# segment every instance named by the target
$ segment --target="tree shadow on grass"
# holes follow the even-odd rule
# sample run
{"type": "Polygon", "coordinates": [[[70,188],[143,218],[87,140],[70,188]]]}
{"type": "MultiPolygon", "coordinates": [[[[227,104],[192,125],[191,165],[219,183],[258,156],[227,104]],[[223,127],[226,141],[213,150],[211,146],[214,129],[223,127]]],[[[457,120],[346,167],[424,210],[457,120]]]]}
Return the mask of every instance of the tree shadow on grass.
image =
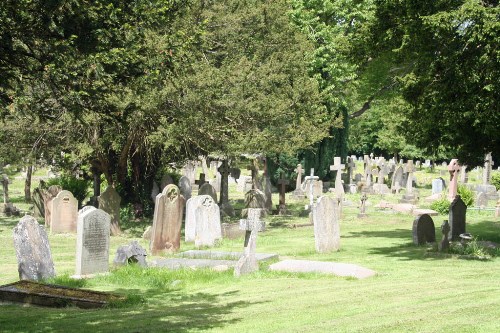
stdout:
{"type": "Polygon", "coordinates": [[[85,310],[72,307],[60,309],[52,309],[36,307],[31,307],[29,311],[29,323],[23,322],[26,315],[26,308],[11,306],[0,318],[2,325],[2,332],[29,332],[33,331],[50,332],[179,332],[202,331],[221,327],[242,320],[237,318],[227,319],[228,314],[257,303],[240,300],[230,301],[237,298],[237,290],[219,294],[204,293],[186,294],[179,291],[138,290],[122,289],[115,289],[113,293],[124,294],[139,294],[147,299],[147,303],[121,307],[115,307],[103,309],[85,310]]]}
{"type": "MultiPolygon", "coordinates": [[[[15,227],[21,218],[22,217],[12,217],[0,216],[0,224],[2,227],[6,227],[9,229],[11,229],[15,227]]],[[[4,230],[0,230],[0,232],[2,231],[4,230]]]]}
{"type": "Polygon", "coordinates": [[[342,235],[342,238],[369,238],[373,237],[380,238],[394,238],[407,239],[411,239],[412,235],[412,231],[407,229],[393,229],[389,230],[366,231],[356,232],[351,232],[347,235],[342,235]]]}

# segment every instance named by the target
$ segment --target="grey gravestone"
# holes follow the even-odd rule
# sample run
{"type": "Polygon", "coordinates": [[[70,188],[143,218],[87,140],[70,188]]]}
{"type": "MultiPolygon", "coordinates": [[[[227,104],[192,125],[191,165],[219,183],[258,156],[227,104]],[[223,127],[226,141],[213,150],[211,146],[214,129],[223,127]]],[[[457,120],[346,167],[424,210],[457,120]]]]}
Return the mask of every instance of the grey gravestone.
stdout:
{"type": "Polygon", "coordinates": [[[296,184],[295,190],[293,191],[292,196],[295,199],[299,200],[304,199],[305,195],[305,194],[302,188],[302,174],[303,170],[301,164],[298,164],[296,169],[294,171],[297,173],[296,184]]]}
{"type": "Polygon", "coordinates": [[[153,201],[154,202],[156,198],[156,196],[160,193],[160,189],[156,181],[153,181],[152,189],[151,194],[151,198],[153,201]]]}
{"type": "Polygon", "coordinates": [[[459,235],[466,232],[466,215],[467,207],[458,194],[453,201],[450,206],[449,215],[449,222],[451,231],[449,236],[451,241],[455,241],[460,239],[459,235]]]}
{"type": "Polygon", "coordinates": [[[439,251],[444,251],[448,250],[449,246],[449,239],[450,226],[447,220],[446,220],[442,223],[441,227],[442,235],[442,239],[438,247],[439,251]]]}
{"type": "Polygon", "coordinates": [[[192,192],[191,183],[189,178],[185,176],[183,176],[179,179],[179,183],[178,185],[181,195],[185,197],[184,198],[185,200],[189,200],[191,197],[192,192]]]}
{"type": "Polygon", "coordinates": [[[265,207],[270,213],[272,210],[272,205],[273,207],[272,200],[272,187],[270,178],[267,176],[265,176],[264,179],[264,192],[266,200],[265,203],[265,207]]]}
{"type": "Polygon", "coordinates": [[[51,216],[50,229],[52,233],[76,233],[77,225],[78,205],[78,201],[74,197],[71,192],[64,190],[59,192],[55,198],[51,202],[51,216]]]}
{"type": "Polygon", "coordinates": [[[443,187],[443,183],[441,178],[437,178],[432,180],[432,194],[437,194],[442,193],[444,188],[443,187]]]}
{"type": "Polygon", "coordinates": [[[363,218],[367,216],[366,211],[366,202],[368,198],[367,197],[366,193],[364,193],[361,198],[360,201],[360,213],[356,216],[359,218],[363,218]]]}
{"type": "Polygon", "coordinates": [[[196,225],[195,234],[195,247],[208,246],[214,246],[216,241],[221,239],[222,235],[220,219],[220,212],[219,207],[210,196],[203,196],[201,200],[197,202],[200,204],[195,209],[195,221],[196,225]]]}
{"type": "Polygon", "coordinates": [[[162,191],[168,185],[173,184],[173,180],[171,176],[167,174],[164,174],[161,180],[160,187],[162,191]]]}
{"type": "Polygon", "coordinates": [[[47,190],[43,190],[42,193],[43,198],[44,202],[44,214],[45,226],[49,228],[50,228],[52,212],[52,201],[62,189],[59,185],[51,185],[47,190]]]}
{"type": "Polygon", "coordinates": [[[99,208],[110,215],[111,221],[110,226],[110,230],[112,235],[118,235],[120,232],[120,208],[121,198],[120,196],[113,186],[109,186],[104,190],[98,198],[99,208]]]}
{"type": "Polygon", "coordinates": [[[432,243],[436,241],[435,228],[434,223],[431,217],[427,214],[423,214],[416,217],[413,223],[412,233],[413,235],[413,243],[416,245],[422,245],[428,243],[432,243]]]}
{"type": "Polygon", "coordinates": [[[107,272],[109,269],[109,255],[110,233],[110,227],[111,217],[105,211],[88,206],[89,208],[81,211],[78,217],[77,232],[76,263],[76,275],[79,276],[97,273],[107,272]]]}
{"type": "Polygon", "coordinates": [[[32,195],[32,199],[34,206],[34,217],[37,218],[41,218],[45,216],[44,203],[42,193],[40,189],[41,188],[35,188],[33,191],[32,195]]]}
{"type": "Polygon", "coordinates": [[[205,183],[199,188],[198,193],[199,197],[201,195],[210,195],[216,203],[217,201],[218,203],[217,197],[217,193],[215,189],[211,184],[207,183],[205,183]]]}
{"type": "Polygon", "coordinates": [[[240,229],[245,231],[244,253],[240,258],[235,266],[234,275],[238,277],[244,274],[248,274],[258,270],[258,264],[255,253],[256,249],[257,233],[265,229],[265,223],[260,220],[262,209],[256,208],[249,208],[247,213],[248,217],[245,219],[240,220],[240,229]]]}
{"type": "Polygon", "coordinates": [[[396,170],[393,176],[392,181],[391,189],[392,193],[399,193],[399,190],[403,188],[403,167],[401,166],[399,166],[396,170]]]}
{"type": "Polygon", "coordinates": [[[340,249],[340,237],[339,214],[337,201],[330,197],[322,196],[312,210],[313,214],[312,215],[313,220],[316,252],[323,253],[332,251],[336,251],[340,249]]]}
{"type": "Polygon", "coordinates": [[[182,220],[185,201],[181,195],[178,187],[172,184],[169,184],[156,199],[150,247],[151,252],[154,256],[164,251],[177,251],[180,247],[180,236],[182,224],[182,220]]]}
{"type": "Polygon", "coordinates": [[[487,207],[488,203],[488,197],[485,192],[480,192],[476,194],[475,206],[480,207],[487,207]]]}
{"type": "Polygon", "coordinates": [[[127,245],[120,246],[117,250],[113,264],[117,266],[126,265],[136,263],[143,267],[147,267],[146,258],[147,254],[145,249],[141,247],[137,241],[133,241],[127,245]]]}
{"type": "Polygon", "coordinates": [[[265,209],[266,205],[265,203],[266,201],[265,196],[263,192],[257,189],[255,189],[248,191],[245,195],[245,209],[242,210],[242,217],[246,217],[247,215],[248,209],[253,208],[259,208],[264,210],[263,213],[264,214],[266,213],[265,209]]]}
{"type": "Polygon", "coordinates": [[[55,276],[55,272],[48,239],[45,228],[37,223],[34,217],[27,215],[22,218],[13,231],[14,239],[14,245],[18,264],[19,280],[32,280],[37,281],[43,279],[50,278],[55,276]]]}

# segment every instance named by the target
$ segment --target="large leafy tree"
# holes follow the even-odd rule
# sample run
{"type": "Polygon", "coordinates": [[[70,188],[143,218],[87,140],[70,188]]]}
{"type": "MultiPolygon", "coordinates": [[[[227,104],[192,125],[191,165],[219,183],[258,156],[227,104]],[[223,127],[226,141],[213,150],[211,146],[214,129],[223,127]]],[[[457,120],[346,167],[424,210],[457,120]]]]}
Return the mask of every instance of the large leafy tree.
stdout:
{"type": "Polygon", "coordinates": [[[500,154],[500,111],[499,107],[500,85],[500,49],[500,9],[497,1],[458,0],[454,1],[407,1],[379,0],[377,4],[377,47],[381,49],[394,49],[402,66],[406,67],[406,73],[399,78],[402,86],[401,92],[410,106],[405,115],[406,121],[405,128],[408,141],[432,153],[444,146],[452,148],[461,162],[473,166],[481,164],[485,153],[500,154]]]}

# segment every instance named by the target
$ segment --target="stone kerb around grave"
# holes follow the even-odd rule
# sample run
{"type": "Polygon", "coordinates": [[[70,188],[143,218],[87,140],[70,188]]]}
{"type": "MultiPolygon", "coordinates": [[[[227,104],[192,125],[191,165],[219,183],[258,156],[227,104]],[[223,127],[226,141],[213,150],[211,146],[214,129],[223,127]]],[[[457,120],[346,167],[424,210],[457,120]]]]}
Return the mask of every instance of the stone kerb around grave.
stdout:
{"type": "Polygon", "coordinates": [[[37,222],[32,216],[26,215],[19,222],[13,230],[14,245],[18,264],[19,280],[31,280],[36,281],[48,278],[55,277],[55,272],[48,237],[44,227],[37,222]]]}
{"type": "Polygon", "coordinates": [[[51,202],[51,220],[50,227],[51,233],[76,233],[77,225],[78,201],[74,197],[71,192],[64,190],[59,192],[55,198],[51,202]]]}
{"type": "Polygon", "coordinates": [[[315,242],[316,251],[320,253],[325,253],[333,251],[338,251],[340,248],[340,236],[339,215],[337,202],[332,197],[321,196],[313,210],[312,218],[313,218],[315,242]]]}
{"type": "Polygon", "coordinates": [[[81,210],[78,217],[77,230],[76,263],[76,269],[75,274],[79,276],[105,272],[109,271],[109,255],[110,229],[111,217],[105,211],[91,207],[86,208],[81,210]]]}

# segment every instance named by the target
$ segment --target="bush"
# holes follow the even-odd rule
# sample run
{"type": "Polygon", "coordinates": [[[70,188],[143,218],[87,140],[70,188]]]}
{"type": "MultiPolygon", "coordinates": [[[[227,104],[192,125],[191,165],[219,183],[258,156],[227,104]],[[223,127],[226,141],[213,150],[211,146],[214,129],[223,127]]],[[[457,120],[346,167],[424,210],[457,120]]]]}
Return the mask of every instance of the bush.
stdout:
{"type": "Polygon", "coordinates": [[[457,190],[457,194],[460,195],[461,198],[468,208],[474,205],[474,192],[470,189],[463,185],[459,185],[457,190]]]}
{"type": "Polygon", "coordinates": [[[448,214],[449,212],[450,203],[446,197],[442,197],[442,198],[438,200],[433,202],[430,207],[432,208],[430,209],[437,211],[439,214],[444,215],[448,214]]]}
{"type": "Polygon", "coordinates": [[[73,195],[79,202],[79,203],[83,203],[89,192],[89,186],[91,185],[91,181],[80,178],[78,178],[71,176],[64,175],[59,177],[50,179],[46,182],[46,186],[48,187],[52,185],[57,185],[61,186],[63,190],[70,191],[73,195]]]}
{"type": "Polygon", "coordinates": [[[491,184],[494,185],[497,191],[500,190],[500,173],[493,173],[491,177],[491,184]]]}

